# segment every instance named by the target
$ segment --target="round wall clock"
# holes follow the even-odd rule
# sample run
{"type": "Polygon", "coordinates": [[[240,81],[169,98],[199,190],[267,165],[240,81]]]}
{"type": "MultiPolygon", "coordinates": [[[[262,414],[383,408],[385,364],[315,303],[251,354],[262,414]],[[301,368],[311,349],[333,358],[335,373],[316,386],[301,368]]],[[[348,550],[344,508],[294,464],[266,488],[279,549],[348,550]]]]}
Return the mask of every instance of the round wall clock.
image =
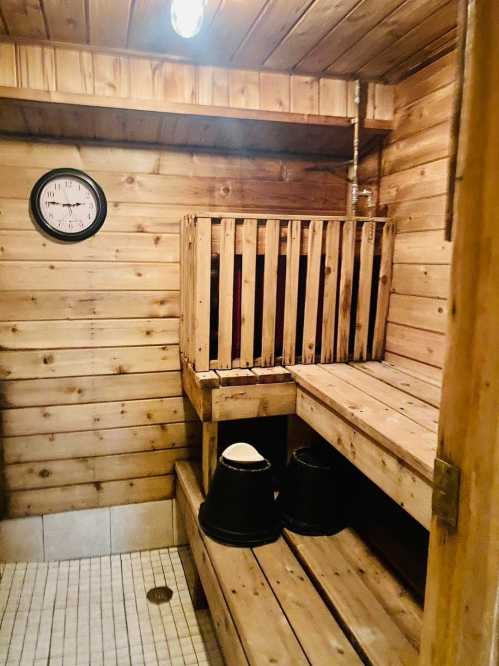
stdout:
{"type": "Polygon", "coordinates": [[[101,187],[89,176],[80,170],[65,168],[60,168],[46,173],[37,181],[32,190],[30,198],[30,206],[31,212],[37,224],[48,234],[62,241],[73,242],[84,240],[97,232],[104,223],[107,213],[107,203],[105,195],[101,187]]]}

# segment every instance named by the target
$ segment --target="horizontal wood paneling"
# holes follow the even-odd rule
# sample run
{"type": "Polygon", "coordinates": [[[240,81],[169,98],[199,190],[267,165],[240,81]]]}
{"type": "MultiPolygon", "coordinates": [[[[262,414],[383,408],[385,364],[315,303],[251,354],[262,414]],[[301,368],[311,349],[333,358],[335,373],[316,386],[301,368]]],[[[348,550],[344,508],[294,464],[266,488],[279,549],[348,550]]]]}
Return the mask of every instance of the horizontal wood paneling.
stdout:
{"type": "Polygon", "coordinates": [[[122,400],[144,399],[179,396],[182,392],[181,376],[179,371],[108,375],[93,377],[85,377],[10,381],[5,384],[1,397],[1,406],[8,407],[42,406],[89,403],[122,400]]]}
{"type": "Polygon", "coordinates": [[[429,330],[441,333],[445,333],[447,324],[448,306],[446,299],[423,298],[410,295],[401,295],[394,293],[391,295],[388,317],[388,321],[395,323],[429,330]]]}
{"type": "Polygon", "coordinates": [[[14,518],[19,517],[98,507],[108,507],[118,505],[155,501],[172,498],[175,491],[175,474],[170,475],[104,482],[96,482],[92,483],[22,491],[14,491],[9,494],[9,515],[14,518]]]}
{"type": "Polygon", "coordinates": [[[419,296],[434,297],[446,299],[448,294],[450,279],[449,265],[404,264],[396,264],[393,266],[392,285],[392,293],[419,296]]]}
{"type": "MultiPolygon", "coordinates": [[[[445,335],[448,312],[447,300],[449,287],[452,247],[444,238],[451,114],[454,90],[455,54],[449,54],[396,85],[394,91],[395,107],[394,128],[383,150],[381,162],[380,204],[388,207],[388,215],[395,221],[397,232],[394,244],[392,288],[386,336],[386,354],[393,362],[417,367],[423,375],[432,375],[443,366],[445,349],[445,335]]],[[[366,178],[373,179],[377,164],[371,159],[365,165],[366,178]]]]}
{"type": "Polygon", "coordinates": [[[6,464],[93,457],[102,455],[103,451],[108,455],[180,448],[190,448],[199,447],[201,423],[195,421],[168,424],[88,431],[82,432],[19,436],[4,438],[4,460],[6,464]]]}
{"type": "Polygon", "coordinates": [[[55,321],[35,321],[9,322],[0,324],[0,344],[2,348],[15,349],[43,349],[47,342],[54,348],[94,347],[141,345],[147,344],[164,345],[179,342],[179,320],[175,318],[158,318],[148,320],[134,319],[55,321]]]}
{"type": "MultiPolygon", "coordinates": [[[[184,176],[141,173],[127,174],[125,163],[123,172],[91,171],[90,174],[101,184],[110,202],[133,203],[139,200],[144,203],[159,204],[169,203],[183,206],[188,209],[204,201],[206,206],[222,206],[230,210],[256,206],[254,201],[266,202],[271,209],[283,211],[295,208],[298,201],[301,208],[308,208],[312,210],[334,209],[345,193],[345,180],[333,175],[329,177],[328,189],[312,188],[306,178],[289,183],[281,180],[238,179],[236,175],[232,178],[221,178],[210,176],[199,178],[184,176]]],[[[20,199],[27,199],[34,183],[47,170],[38,168],[19,168],[14,170],[10,167],[0,166],[0,197],[10,197],[20,199]]],[[[106,231],[105,225],[101,231],[106,231]]]]}
{"type": "Polygon", "coordinates": [[[148,346],[126,347],[62,349],[47,349],[32,351],[0,351],[0,379],[24,379],[104,375],[123,374],[138,372],[180,370],[179,351],[178,345],[166,345],[164,346],[148,346]]]}
{"type": "Polygon", "coordinates": [[[3,431],[6,436],[11,436],[89,430],[96,428],[110,428],[167,423],[195,420],[195,414],[188,400],[182,397],[129,401],[43,407],[33,407],[3,410],[3,431]]]}
{"type": "Polygon", "coordinates": [[[193,452],[189,449],[171,449],[162,451],[113,455],[88,458],[74,458],[70,460],[44,461],[40,463],[32,462],[7,465],[5,469],[5,481],[9,490],[25,490],[38,488],[68,486],[79,484],[133,478],[139,469],[141,478],[169,474],[173,474],[175,461],[191,457],[193,452]]]}
{"type": "Polygon", "coordinates": [[[179,290],[179,264],[149,263],[73,262],[69,260],[49,263],[44,261],[30,262],[1,262],[0,267],[0,284],[7,290],[19,289],[24,290],[60,290],[61,285],[66,285],[72,290],[140,290],[157,289],[164,285],[173,290],[179,290]]]}
{"type": "MultiPolygon", "coordinates": [[[[4,457],[8,515],[17,516],[162,499],[174,495],[173,461],[193,455],[200,442],[200,426],[187,399],[182,396],[178,342],[180,309],[179,286],[179,221],[186,212],[229,208],[238,211],[267,211],[270,207],[298,215],[320,206],[325,214],[344,211],[346,182],[342,177],[317,169],[321,163],[283,156],[253,157],[218,153],[0,140],[0,288],[0,367],[4,457]],[[35,180],[46,171],[63,165],[83,169],[95,177],[107,193],[109,214],[101,231],[93,238],[78,244],[60,244],[40,234],[29,217],[28,197],[35,180]]],[[[62,72],[64,86],[73,86],[71,68],[62,72]]],[[[103,74],[98,83],[106,89],[105,62],[100,62],[103,74]]],[[[89,64],[74,54],[74,66],[89,64]]],[[[30,65],[31,78],[38,71],[30,65]]]]}
{"type": "MultiPolygon", "coordinates": [[[[179,241],[178,234],[130,234],[116,233],[110,234],[103,232],[97,237],[93,237],[74,245],[71,252],[71,261],[138,262],[179,262],[179,241]]],[[[68,252],[64,245],[50,242],[37,231],[0,231],[0,256],[6,260],[43,260],[60,261],[68,258],[68,252]]]]}
{"type": "Polygon", "coordinates": [[[105,291],[38,291],[0,291],[0,320],[33,321],[41,320],[116,319],[122,318],[124,311],[131,318],[179,317],[179,291],[121,291],[117,292],[105,291]]]}
{"type": "Polygon", "coordinates": [[[390,352],[441,368],[443,364],[445,352],[445,335],[442,334],[396,324],[388,323],[386,333],[386,350],[390,352]]]}

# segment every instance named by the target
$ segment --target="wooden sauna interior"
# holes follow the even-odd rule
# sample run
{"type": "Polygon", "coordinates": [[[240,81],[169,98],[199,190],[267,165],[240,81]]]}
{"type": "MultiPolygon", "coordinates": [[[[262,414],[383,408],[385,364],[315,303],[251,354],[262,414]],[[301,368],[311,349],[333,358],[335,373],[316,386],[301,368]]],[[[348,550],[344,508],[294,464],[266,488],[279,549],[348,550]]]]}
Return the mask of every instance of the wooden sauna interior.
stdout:
{"type": "Polygon", "coordinates": [[[130,529],[141,530],[141,509],[168,506],[172,540],[162,546],[189,545],[196,567],[190,590],[199,604],[208,604],[226,665],[499,666],[498,226],[499,8],[494,0],[205,0],[202,30],[189,40],[172,29],[169,0],[0,0],[0,361],[2,425],[0,560],[32,559],[23,542],[39,528],[47,559],[48,522],[65,515],[77,529],[80,520],[106,510],[112,523],[117,508],[127,507],[130,529]],[[241,439],[262,448],[281,479],[288,454],[306,444],[326,449],[337,468],[346,526],[334,536],[308,537],[285,530],[277,542],[251,549],[223,546],[203,534],[197,515],[224,447],[241,439]],[[107,218],[98,233],[80,242],[62,242],[41,231],[30,209],[30,195],[38,178],[59,167],[84,171],[101,186],[107,200],[107,218]]]}

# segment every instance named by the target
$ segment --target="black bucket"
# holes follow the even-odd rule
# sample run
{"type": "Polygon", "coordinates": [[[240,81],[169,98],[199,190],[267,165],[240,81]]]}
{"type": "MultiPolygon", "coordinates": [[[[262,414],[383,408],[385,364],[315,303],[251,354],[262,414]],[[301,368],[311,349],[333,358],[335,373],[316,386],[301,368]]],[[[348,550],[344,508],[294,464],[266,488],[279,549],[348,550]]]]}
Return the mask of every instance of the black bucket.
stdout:
{"type": "Polygon", "coordinates": [[[267,459],[250,463],[224,460],[223,454],[220,458],[205,501],[200,507],[199,520],[202,529],[210,537],[223,544],[242,547],[253,547],[275,541],[279,536],[282,529],[273,491],[272,467],[267,459]]]}
{"type": "Polygon", "coordinates": [[[278,504],[284,526],[294,532],[305,535],[316,536],[333,534],[341,530],[344,526],[344,519],[343,510],[340,502],[339,481],[333,467],[331,458],[319,448],[302,448],[294,451],[289,462],[286,470],[278,500],[278,504]]]}

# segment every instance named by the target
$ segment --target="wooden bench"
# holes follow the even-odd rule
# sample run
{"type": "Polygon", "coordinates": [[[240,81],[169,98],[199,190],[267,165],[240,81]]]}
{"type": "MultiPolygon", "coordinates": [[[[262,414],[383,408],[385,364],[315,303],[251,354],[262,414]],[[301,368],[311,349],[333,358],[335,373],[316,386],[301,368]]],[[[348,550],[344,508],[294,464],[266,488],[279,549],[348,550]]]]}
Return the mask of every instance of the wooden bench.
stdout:
{"type": "Polygon", "coordinates": [[[297,415],[333,446],[421,524],[430,528],[433,469],[436,454],[440,396],[440,388],[436,383],[382,362],[371,361],[320,365],[295,365],[284,368],[195,372],[183,364],[183,385],[203,423],[203,478],[206,491],[217,460],[218,425],[219,421],[279,415],[297,415]]]}
{"type": "Polygon", "coordinates": [[[433,384],[380,362],[319,365],[298,365],[288,367],[297,385],[296,413],[420,523],[430,528],[433,469],[437,447],[439,388],[433,384]]]}
{"type": "Polygon", "coordinates": [[[197,518],[199,507],[203,499],[198,470],[193,463],[177,463],[178,482],[177,501],[185,522],[189,542],[227,664],[231,666],[273,664],[285,666],[308,664],[330,666],[371,664],[375,666],[416,666],[422,618],[422,609],[353,531],[347,529],[332,537],[304,537],[287,532],[275,543],[252,549],[233,548],[218,544],[202,533],[197,518]]]}

